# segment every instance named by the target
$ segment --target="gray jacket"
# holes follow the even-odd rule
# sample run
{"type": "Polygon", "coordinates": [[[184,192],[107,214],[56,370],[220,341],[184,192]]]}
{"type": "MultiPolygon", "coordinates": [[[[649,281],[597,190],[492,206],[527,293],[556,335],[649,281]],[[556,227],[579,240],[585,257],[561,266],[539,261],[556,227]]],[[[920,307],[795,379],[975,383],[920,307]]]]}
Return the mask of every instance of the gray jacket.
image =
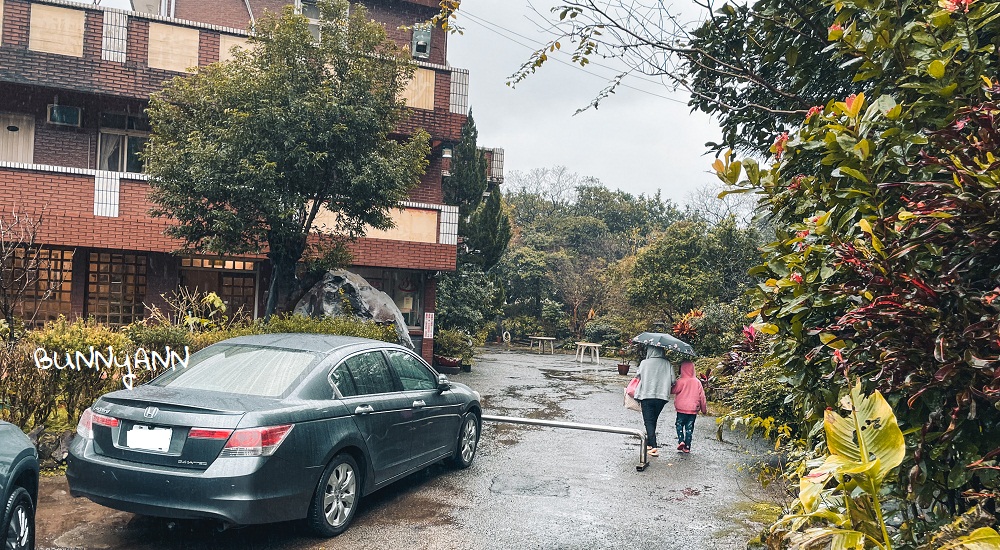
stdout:
{"type": "Polygon", "coordinates": [[[638,400],[647,399],[658,399],[669,400],[674,379],[673,367],[665,357],[663,348],[648,346],[646,358],[639,363],[638,372],[640,383],[634,398],[638,400]]]}

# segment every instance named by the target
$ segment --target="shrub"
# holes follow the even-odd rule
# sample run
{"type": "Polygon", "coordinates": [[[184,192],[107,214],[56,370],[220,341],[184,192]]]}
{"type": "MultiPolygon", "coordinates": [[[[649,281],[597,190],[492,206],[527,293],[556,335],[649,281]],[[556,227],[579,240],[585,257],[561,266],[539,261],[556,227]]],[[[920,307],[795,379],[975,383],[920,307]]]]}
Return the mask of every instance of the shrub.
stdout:
{"type": "Polygon", "coordinates": [[[43,423],[56,408],[57,394],[52,382],[52,372],[48,370],[41,370],[36,367],[33,356],[34,346],[23,341],[12,347],[0,347],[0,419],[7,421],[24,428],[43,423]]]}
{"type": "Polygon", "coordinates": [[[168,347],[174,350],[182,350],[185,346],[190,347],[193,341],[191,333],[183,327],[163,324],[153,324],[146,322],[137,322],[124,327],[122,331],[136,347],[141,347],[148,350],[163,350],[168,347]]]}
{"type": "Polygon", "coordinates": [[[700,311],[701,315],[693,316],[690,323],[696,334],[690,343],[703,355],[720,355],[725,353],[739,340],[745,316],[735,304],[714,303],[704,306],[700,311]]]}
{"type": "Polygon", "coordinates": [[[511,333],[512,338],[517,339],[525,339],[529,336],[542,334],[544,331],[540,322],[536,318],[529,316],[523,315],[515,317],[504,322],[505,329],[511,333]]]}
{"type": "Polygon", "coordinates": [[[454,330],[442,329],[437,332],[434,339],[434,354],[447,357],[461,357],[464,364],[471,364],[474,356],[473,339],[467,334],[458,330],[454,330]]]}
{"type": "Polygon", "coordinates": [[[719,378],[716,383],[721,385],[725,381],[730,393],[722,398],[723,402],[732,409],[732,417],[754,417],[762,419],[772,418],[779,425],[795,425],[797,417],[791,404],[786,402],[786,398],[791,391],[791,387],[783,381],[783,370],[773,362],[758,362],[750,365],[726,379],[719,378]]]}
{"type": "Polygon", "coordinates": [[[603,319],[595,319],[586,325],[584,333],[587,341],[601,344],[607,346],[618,347],[621,343],[623,335],[619,329],[603,319]]]}
{"type": "MultiPolygon", "coordinates": [[[[123,334],[91,320],[68,321],[63,317],[47,323],[40,329],[30,332],[26,340],[31,346],[45,350],[55,363],[48,370],[52,395],[50,414],[56,402],[65,406],[67,415],[74,421],[100,394],[122,388],[122,368],[96,364],[92,368],[81,367],[79,371],[68,368],[60,368],[68,357],[72,360],[77,359],[78,353],[84,357],[91,357],[91,349],[108,354],[110,349],[118,357],[129,354],[133,348],[131,341],[123,334]]],[[[152,375],[151,371],[132,369],[137,378],[136,383],[140,383],[152,375]]],[[[82,362],[76,360],[77,366],[82,362]]]]}
{"type": "Polygon", "coordinates": [[[265,323],[261,321],[257,324],[261,333],[308,333],[352,336],[384,341],[394,343],[398,342],[395,325],[363,320],[352,317],[313,317],[289,314],[273,316],[265,323]]]}

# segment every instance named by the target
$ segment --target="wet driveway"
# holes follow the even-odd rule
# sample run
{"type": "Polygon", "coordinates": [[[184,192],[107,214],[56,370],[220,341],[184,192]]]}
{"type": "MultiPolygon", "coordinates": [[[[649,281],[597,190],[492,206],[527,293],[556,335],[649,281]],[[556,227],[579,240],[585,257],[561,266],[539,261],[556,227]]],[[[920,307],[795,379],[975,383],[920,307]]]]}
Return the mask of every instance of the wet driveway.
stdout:
{"type": "MultiPolygon", "coordinates": [[[[69,497],[64,476],[43,479],[38,516],[38,549],[185,549],[414,549],[623,548],[692,548],[741,549],[763,526],[756,522],[760,489],[743,467],[749,456],[740,439],[715,440],[715,419],[699,417],[690,455],[677,454],[672,448],[674,411],[671,403],[662,414],[658,432],[664,448],[644,472],[637,472],[638,439],[627,436],[515,425],[485,423],[477,459],[469,470],[457,471],[435,465],[367,498],[347,533],[330,540],[313,538],[299,523],[282,523],[216,532],[210,523],[170,521],[135,516],[69,497]]],[[[486,414],[642,428],[641,415],[623,408],[621,392],[629,377],[619,376],[612,362],[576,364],[572,355],[543,355],[494,349],[479,358],[472,372],[451,377],[481,391],[486,414]]]]}

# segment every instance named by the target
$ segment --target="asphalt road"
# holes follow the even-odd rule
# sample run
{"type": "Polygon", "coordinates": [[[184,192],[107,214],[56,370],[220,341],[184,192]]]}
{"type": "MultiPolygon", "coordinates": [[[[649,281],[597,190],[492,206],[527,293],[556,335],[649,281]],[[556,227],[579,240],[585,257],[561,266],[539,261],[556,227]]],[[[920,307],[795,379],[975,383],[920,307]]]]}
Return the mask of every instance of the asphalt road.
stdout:
{"type": "MultiPolygon", "coordinates": [[[[503,424],[485,424],[476,461],[467,471],[453,471],[443,466],[430,467],[366,499],[349,530],[335,539],[317,539],[295,522],[232,529],[219,534],[210,523],[169,521],[131,515],[69,497],[64,476],[44,478],[37,521],[39,549],[177,550],[224,549],[460,549],[508,550],[522,548],[605,549],[646,547],[672,549],[741,549],[760,529],[761,503],[768,500],[743,466],[752,458],[741,437],[716,441],[714,418],[699,417],[690,455],[673,451],[674,409],[669,404],[661,417],[658,431],[663,449],[644,472],[637,472],[638,440],[629,436],[503,424]]],[[[621,392],[629,377],[619,376],[611,359],[600,365],[575,363],[572,355],[543,355],[494,349],[479,359],[471,372],[451,377],[481,391],[486,414],[642,428],[641,415],[623,408],[621,392]]]]}

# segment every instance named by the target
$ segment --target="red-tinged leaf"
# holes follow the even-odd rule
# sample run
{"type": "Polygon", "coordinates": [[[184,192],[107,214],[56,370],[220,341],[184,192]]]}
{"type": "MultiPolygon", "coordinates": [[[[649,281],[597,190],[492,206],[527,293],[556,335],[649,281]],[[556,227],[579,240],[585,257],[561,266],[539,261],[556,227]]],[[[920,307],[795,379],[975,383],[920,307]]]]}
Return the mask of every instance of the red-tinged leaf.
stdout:
{"type": "Polygon", "coordinates": [[[937,371],[934,375],[934,379],[939,382],[945,381],[948,378],[953,374],[957,366],[953,364],[946,365],[948,366],[943,367],[937,371]]]}

